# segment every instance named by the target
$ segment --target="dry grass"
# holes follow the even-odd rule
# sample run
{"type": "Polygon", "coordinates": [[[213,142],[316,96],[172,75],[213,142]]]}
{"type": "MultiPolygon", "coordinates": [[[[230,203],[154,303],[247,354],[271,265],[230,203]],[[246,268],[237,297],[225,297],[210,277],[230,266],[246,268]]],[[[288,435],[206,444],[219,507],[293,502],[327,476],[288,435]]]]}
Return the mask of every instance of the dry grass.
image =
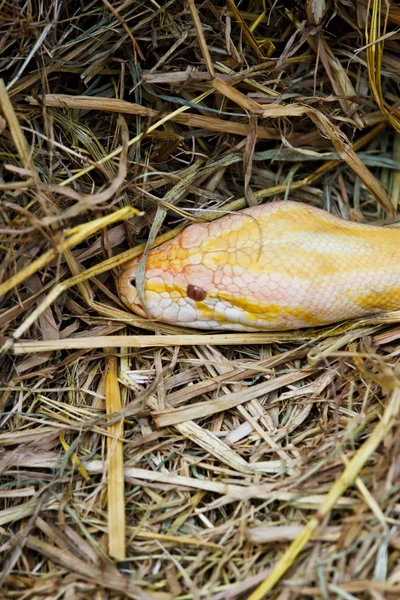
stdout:
{"type": "Polygon", "coordinates": [[[189,600],[271,599],[392,599],[400,595],[400,492],[399,433],[400,400],[398,312],[318,330],[254,335],[204,334],[147,321],[127,312],[115,293],[114,276],[122,263],[172,236],[191,220],[216,218],[221,212],[286,197],[319,206],[348,219],[389,225],[395,222],[400,195],[399,6],[381,1],[326,2],[181,2],[84,0],[28,2],[16,0],[0,3],[0,194],[0,343],[0,445],[1,598],[189,600]]]}

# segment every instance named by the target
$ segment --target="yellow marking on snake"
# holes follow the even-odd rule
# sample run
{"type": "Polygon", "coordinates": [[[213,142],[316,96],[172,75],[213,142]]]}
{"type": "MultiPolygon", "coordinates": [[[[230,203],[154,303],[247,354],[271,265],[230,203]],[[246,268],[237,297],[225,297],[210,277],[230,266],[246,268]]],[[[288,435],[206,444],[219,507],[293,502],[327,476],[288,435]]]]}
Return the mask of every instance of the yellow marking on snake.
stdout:
{"type": "Polygon", "coordinates": [[[149,252],[145,274],[145,291],[146,313],[140,305],[135,288],[135,275],[139,258],[129,262],[116,284],[120,297],[132,311],[155,320],[182,326],[204,329],[249,331],[280,330],[323,325],[388,310],[400,310],[400,230],[384,228],[345,221],[319,209],[299,203],[282,201],[245,209],[212,222],[191,225],[175,238],[149,252]],[[187,296],[188,285],[204,290],[203,300],[197,301],[187,296]]]}

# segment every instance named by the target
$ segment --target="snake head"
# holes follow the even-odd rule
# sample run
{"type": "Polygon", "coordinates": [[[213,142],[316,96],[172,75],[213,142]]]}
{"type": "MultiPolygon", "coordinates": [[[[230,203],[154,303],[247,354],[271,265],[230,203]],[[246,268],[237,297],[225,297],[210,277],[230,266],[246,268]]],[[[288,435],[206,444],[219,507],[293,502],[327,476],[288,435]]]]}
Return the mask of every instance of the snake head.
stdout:
{"type": "Polygon", "coordinates": [[[176,325],[189,326],[206,316],[203,327],[207,327],[207,323],[210,317],[210,311],[207,305],[211,302],[214,295],[213,274],[212,270],[201,264],[189,264],[179,256],[179,249],[172,243],[151,251],[147,258],[144,279],[144,288],[143,293],[144,307],[137,291],[136,273],[141,256],[126,264],[124,269],[116,283],[118,293],[121,299],[128,308],[139,316],[176,325]]]}
{"type": "Polygon", "coordinates": [[[259,310],[264,310],[262,303],[263,298],[255,278],[264,270],[257,264],[260,253],[260,229],[256,220],[242,213],[214,223],[193,224],[176,237],[149,252],[146,261],[143,295],[139,299],[136,277],[140,256],[125,265],[117,283],[118,292],[125,305],[132,311],[142,317],[175,325],[205,329],[253,330],[257,323],[259,310]],[[254,273],[248,272],[252,264],[254,273]]]}
{"type": "MultiPolygon", "coordinates": [[[[189,326],[199,320],[207,309],[206,301],[210,302],[212,297],[214,272],[203,264],[203,253],[194,249],[204,237],[204,231],[200,228],[196,237],[196,230],[197,226],[193,226],[189,236],[184,232],[176,238],[150,251],[147,257],[144,279],[143,299],[139,298],[136,279],[137,270],[141,257],[136,258],[124,265],[124,269],[117,281],[117,291],[124,304],[132,311],[142,317],[146,317],[156,321],[161,321],[176,325],[189,326]]],[[[206,321],[202,327],[207,326],[206,321]]]]}
{"type": "MultiPolygon", "coordinates": [[[[142,317],[171,324],[202,329],[226,329],[244,331],[260,328],[260,314],[265,312],[265,296],[261,289],[262,285],[268,285],[269,279],[264,273],[264,267],[259,261],[262,238],[259,220],[245,213],[239,213],[211,223],[201,223],[191,225],[174,238],[149,252],[146,261],[143,296],[139,299],[136,284],[137,269],[141,256],[124,265],[124,269],[117,283],[118,292],[125,305],[132,311],[142,317]]],[[[272,307],[274,320],[276,310],[272,307]]]]}

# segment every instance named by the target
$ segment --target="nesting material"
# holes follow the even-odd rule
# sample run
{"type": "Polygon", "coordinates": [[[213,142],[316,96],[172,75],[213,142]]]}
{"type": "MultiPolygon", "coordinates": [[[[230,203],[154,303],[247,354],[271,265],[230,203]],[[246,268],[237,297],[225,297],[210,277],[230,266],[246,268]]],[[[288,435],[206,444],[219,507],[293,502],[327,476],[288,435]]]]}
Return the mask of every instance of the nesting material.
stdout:
{"type": "Polygon", "coordinates": [[[124,263],[173,237],[189,223],[211,219],[262,202],[289,199],[320,207],[346,219],[397,228],[400,183],[399,42],[400,8],[383,1],[278,3],[198,2],[21,1],[3,3],[0,13],[0,419],[0,522],[1,598],[135,598],[141,600],[211,600],[279,598],[398,598],[400,591],[399,381],[399,314],[394,312],[322,328],[264,334],[202,333],[152,321],[128,312],[117,295],[115,279],[124,263]]]}

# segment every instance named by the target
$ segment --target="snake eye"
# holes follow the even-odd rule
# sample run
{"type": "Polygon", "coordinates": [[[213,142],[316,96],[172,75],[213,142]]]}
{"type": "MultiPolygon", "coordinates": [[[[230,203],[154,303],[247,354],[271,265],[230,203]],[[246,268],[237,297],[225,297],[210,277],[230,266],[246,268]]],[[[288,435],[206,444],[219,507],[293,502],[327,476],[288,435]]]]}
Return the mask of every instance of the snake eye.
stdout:
{"type": "Polygon", "coordinates": [[[201,301],[205,300],[206,296],[206,292],[200,287],[189,284],[187,288],[187,296],[191,299],[195,301],[201,301]]]}
{"type": "Polygon", "coordinates": [[[132,287],[135,288],[135,281],[136,281],[135,277],[133,277],[128,280],[128,284],[132,287]]]}

